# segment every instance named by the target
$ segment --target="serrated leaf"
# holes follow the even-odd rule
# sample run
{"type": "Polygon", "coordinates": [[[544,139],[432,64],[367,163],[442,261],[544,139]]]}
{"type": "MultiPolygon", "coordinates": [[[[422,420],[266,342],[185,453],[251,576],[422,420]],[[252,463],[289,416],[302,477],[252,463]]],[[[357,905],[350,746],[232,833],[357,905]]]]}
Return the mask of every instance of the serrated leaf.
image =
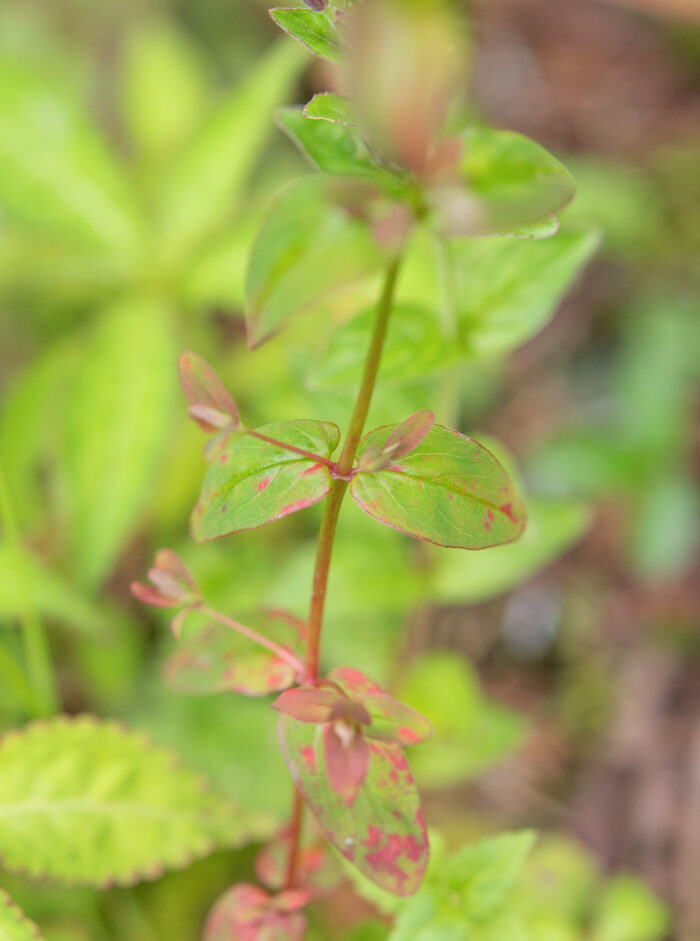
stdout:
{"type": "MultiPolygon", "coordinates": [[[[282,713],[279,719],[279,733],[285,760],[296,783],[327,837],[344,857],[378,885],[397,895],[411,895],[421,884],[428,858],[428,841],[418,793],[402,750],[398,746],[371,741],[368,773],[351,804],[331,789],[325,763],[323,739],[324,727],[298,721],[282,713]]],[[[337,670],[329,677],[346,688],[347,693],[363,692],[380,693],[380,688],[363,677],[361,682],[345,683],[351,673],[337,670]]]]}
{"type": "Polygon", "coordinates": [[[188,36],[166,20],[139,18],[127,33],[124,44],[120,94],[122,113],[132,140],[139,152],[150,159],[162,160],[178,146],[193,129],[201,112],[207,87],[203,58],[191,43],[188,36]]]}
{"type": "Polygon", "coordinates": [[[5,57],[0,63],[0,97],[3,103],[0,115],[0,205],[4,217],[36,232],[60,237],[63,241],[92,246],[131,256],[138,248],[140,223],[122,170],[114,161],[105,143],[70,93],[58,83],[50,83],[31,67],[5,57]]]}
{"type": "Polygon", "coordinates": [[[367,226],[330,201],[325,180],[317,176],[300,180],[285,189],[256,241],[251,258],[246,284],[248,340],[251,346],[257,346],[277,331],[288,316],[315,303],[325,296],[358,280],[381,266],[384,261],[384,255],[367,230],[367,226]]]}
{"type": "Polygon", "coordinates": [[[498,547],[489,552],[465,560],[460,554],[440,552],[435,561],[430,592],[436,601],[449,604],[474,604],[488,600],[514,588],[543,569],[580,539],[590,523],[591,516],[588,506],[578,502],[534,497],[528,499],[528,524],[521,538],[515,543],[498,547]]]}
{"type": "Polygon", "coordinates": [[[552,239],[541,241],[506,238],[453,240],[448,243],[447,250],[454,286],[454,303],[458,321],[459,345],[465,357],[490,357],[506,355],[536,334],[545,326],[573,281],[591,258],[599,243],[599,236],[594,231],[575,232],[560,232],[552,239]]]}
{"type": "Polygon", "coordinates": [[[325,15],[306,8],[274,8],[269,11],[272,18],[284,31],[307,47],[314,54],[335,63],[342,62],[342,49],[336,31],[325,15]]]}
{"type": "MultiPolygon", "coordinates": [[[[295,672],[291,664],[221,624],[212,623],[180,640],[175,652],[169,657],[164,666],[165,681],[174,691],[192,695],[206,695],[228,691],[233,691],[252,696],[262,696],[288,688],[295,681],[295,672]]],[[[268,615],[256,618],[254,628],[268,638],[294,652],[300,648],[299,625],[287,619],[268,615]]]]}
{"type": "MultiPolygon", "coordinates": [[[[464,187],[462,191],[450,186],[435,190],[430,194],[436,213],[436,227],[445,234],[471,236],[498,233],[531,234],[522,228],[544,222],[546,228],[550,224],[547,219],[571,200],[575,192],[573,179],[561,163],[537,143],[518,133],[471,126],[457,136],[462,147],[457,176],[464,187]]],[[[534,232],[540,236],[547,233],[538,225],[534,232]]]]}
{"type": "Polygon", "coordinates": [[[208,854],[216,846],[233,846],[245,841],[232,804],[207,790],[197,776],[177,766],[171,753],[151,747],[145,740],[115,724],[84,717],[75,719],[61,718],[34,724],[5,736],[0,743],[0,856],[8,869],[83,885],[131,884],[143,878],[155,878],[168,868],[181,868],[194,859],[208,854]]]}
{"type": "MultiPolygon", "coordinates": [[[[332,480],[327,467],[289,451],[243,434],[230,443],[207,471],[199,501],[192,517],[193,534],[199,542],[239,531],[258,527],[310,506],[322,500],[330,490],[332,480]]],[[[269,424],[257,430],[268,436],[329,459],[339,442],[340,433],[336,425],[310,420],[269,424]]]]}
{"type": "Polygon", "coordinates": [[[286,98],[294,78],[302,66],[303,57],[288,42],[276,45],[248,71],[246,79],[232,91],[208,118],[164,178],[159,211],[160,248],[170,261],[190,252],[193,246],[219,227],[236,204],[247,179],[270,132],[273,112],[286,98]]]}
{"type": "Polygon", "coordinates": [[[84,344],[81,361],[73,376],[62,419],[60,469],[70,522],[71,556],[78,576],[84,584],[95,585],[109,572],[111,565],[138,522],[152,488],[154,478],[171,426],[177,386],[173,329],[168,311],[149,301],[134,297],[100,313],[84,344]]]}
{"type": "MultiPolygon", "coordinates": [[[[525,511],[506,473],[493,455],[474,440],[442,426],[434,426],[418,447],[388,470],[375,473],[357,473],[350,486],[353,499],[368,515],[408,535],[451,548],[476,549],[486,548],[515,540],[525,530],[525,511]]],[[[362,439],[358,453],[359,457],[366,449],[379,447],[396,426],[387,426],[372,431],[362,439]]]]}
{"type": "Polygon", "coordinates": [[[387,169],[373,157],[358,129],[344,124],[309,119],[305,117],[303,108],[292,106],[280,109],[277,113],[277,122],[292,140],[319,170],[328,175],[352,179],[361,179],[391,193],[401,193],[405,188],[405,176],[387,169]]]}
{"type": "Polygon", "coordinates": [[[28,919],[22,910],[15,904],[6,892],[0,889],[0,941],[42,941],[38,927],[28,919]]]}
{"type": "Polygon", "coordinates": [[[351,99],[343,95],[332,93],[318,93],[304,106],[303,113],[306,118],[311,119],[325,120],[334,123],[351,126],[358,126],[359,121],[351,99]]]}

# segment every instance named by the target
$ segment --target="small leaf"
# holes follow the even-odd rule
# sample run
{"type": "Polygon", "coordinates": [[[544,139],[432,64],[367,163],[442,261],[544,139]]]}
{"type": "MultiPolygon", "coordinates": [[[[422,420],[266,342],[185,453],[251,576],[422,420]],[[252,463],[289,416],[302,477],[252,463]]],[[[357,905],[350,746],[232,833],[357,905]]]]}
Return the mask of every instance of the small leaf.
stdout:
{"type": "Polygon", "coordinates": [[[389,468],[393,462],[409,454],[418,446],[428,433],[434,424],[434,414],[428,410],[423,410],[411,416],[394,429],[383,444],[363,451],[359,462],[360,470],[370,472],[375,472],[389,468]]]}
{"type": "Polygon", "coordinates": [[[264,890],[252,884],[240,883],[231,888],[219,899],[209,915],[204,930],[203,941],[303,941],[306,931],[306,920],[304,915],[296,906],[304,897],[296,892],[286,892],[275,897],[271,896],[264,890]]]}
{"type": "Polygon", "coordinates": [[[371,723],[364,733],[368,739],[389,742],[403,746],[413,745],[432,737],[433,731],[430,722],[417,712],[403,703],[383,693],[367,693],[362,696],[360,701],[370,715],[371,723]]]}
{"type": "Polygon", "coordinates": [[[246,285],[248,341],[252,347],[258,346],[277,331],[288,316],[317,302],[325,296],[366,276],[384,264],[384,255],[367,230],[367,226],[330,200],[327,182],[322,177],[306,177],[286,188],[256,241],[251,258],[246,285]]]}
{"type": "Polygon", "coordinates": [[[5,941],[42,941],[38,927],[26,917],[24,913],[12,900],[6,892],[0,889],[0,940],[5,941]]]}
{"type": "Polygon", "coordinates": [[[300,687],[282,694],[272,705],[274,709],[299,721],[320,724],[330,721],[333,707],[342,699],[341,694],[335,689],[331,687],[300,687]]]}
{"type": "MultiPolygon", "coordinates": [[[[199,501],[192,518],[194,536],[200,542],[235,532],[258,527],[315,504],[328,494],[332,481],[328,468],[289,451],[248,436],[243,436],[231,442],[207,471],[199,501]]],[[[340,434],[336,425],[309,420],[269,424],[258,430],[269,436],[329,459],[339,442],[340,434]]]]}
{"type": "Polygon", "coordinates": [[[198,425],[207,433],[214,433],[231,424],[235,429],[240,428],[240,416],[236,404],[212,367],[198,354],[187,350],[179,356],[178,367],[181,385],[191,408],[201,407],[212,412],[191,413],[198,425]]]}
{"type": "MultiPolygon", "coordinates": [[[[228,691],[233,691],[252,696],[264,696],[272,692],[286,689],[294,683],[296,676],[291,664],[221,624],[211,623],[205,628],[185,638],[164,665],[164,677],[167,685],[175,691],[190,695],[207,695],[228,691]]],[[[299,647],[299,631],[286,621],[267,616],[264,630],[256,623],[255,627],[260,633],[293,652],[299,647]]]]}
{"type": "Polygon", "coordinates": [[[392,171],[385,167],[372,156],[359,130],[353,127],[328,121],[310,120],[305,117],[303,108],[291,106],[280,109],[277,113],[277,122],[292,140],[317,168],[328,175],[347,178],[358,178],[371,183],[392,194],[399,194],[405,191],[407,177],[403,174],[392,171]]]}
{"type": "MultiPolygon", "coordinates": [[[[356,503],[370,516],[411,536],[451,548],[479,549],[514,541],[525,529],[525,511],[506,473],[493,455],[474,440],[442,426],[434,426],[418,447],[389,470],[376,473],[358,473],[351,483],[351,493],[356,503]]],[[[396,426],[385,426],[369,433],[361,442],[359,456],[367,449],[380,447],[396,426]]]]}
{"type": "Polygon", "coordinates": [[[74,719],[63,717],[31,725],[5,736],[0,744],[0,854],[7,869],[82,885],[103,886],[109,884],[128,885],[145,878],[155,878],[168,868],[180,868],[218,846],[235,846],[246,840],[232,804],[205,789],[197,775],[178,767],[170,753],[150,746],[140,737],[114,724],[85,717],[74,719]]]}
{"type": "MultiPolygon", "coordinates": [[[[344,857],[380,886],[397,895],[410,895],[419,888],[428,859],[428,841],[419,798],[407,763],[399,746],[371,741],[368,772],[352,804],[333,790],[329,782],[323,743],[325,727],[299,722],[281,713],[279,721],[279,731],[284,756],[293,777],[327,837],[344,857]]],[[[357,671],[334,671],[330,677],[344,687],[351,697],[357,692],[380,693],[379,688],[357,671]]]]}
{"type": "Polygon", "coordinates": [[[517,133],[480,127],[469,127],[458,136],[462,148],[458,177],[464,189],[457,189],[452,185],[434,189],[430,195],[436,215],[436,227],[445,234],[472,236],[512,231],[516,234],[532,234],[522,227],[544,222],[545,230],[540,225],[533,231],[541,236],[551,229],[551,222],[545,220],[573,198],[575,185],[568,171],[549,153],[533,141],[517,133]]]}
{"type": "Polygon", "coordinates": [[[324,120],[334,123],[351,126],[357,126],[359,122],[351,100],[345,96],[333,93],[321,93],[316,95],[304,106],[303,113],[306,118],[324,120]]]}
{"type": "Polygon", "coordinates": [[[335,30],[325,15],[320,12],[315,12],[309,9],[299,8],[274,8],[269,11],[272,18],[284,31],[307,47],[314,54],[335,63],[342,62],[342,49],[335,30]]]}

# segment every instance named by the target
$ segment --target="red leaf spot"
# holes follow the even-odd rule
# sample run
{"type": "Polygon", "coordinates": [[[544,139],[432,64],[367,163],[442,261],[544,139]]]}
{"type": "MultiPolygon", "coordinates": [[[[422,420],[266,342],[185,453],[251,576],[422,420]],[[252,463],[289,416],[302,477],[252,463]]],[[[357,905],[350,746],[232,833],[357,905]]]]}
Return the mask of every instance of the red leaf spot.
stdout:
{"type": "Polygon", "coordinates": [[[394,769],[396,768],[392,769],[389,775],[389,778],[392,783],[394,783],[398,784],[400,779],[399,780],[399,775],[396,769],[394,769]]]}
{"type": "Polygon", "coordinates": [[[448,498],[451,502],[452,501],[455,499],[455,495],[452,492],[448,492],[448,498]]]}
{"type": "Polygon", "coordinates": [[[302,477],[307,477],[313,474],[318,472],[324,466],[321,464],[315,464],[308,468],[302,473],[302,477]]]}
{"type": "Polygon", "coordinates": [[[404,469],[399,465],[392,465],[387,469],[393,472],[399,473],[403,473],[404,469]]]}
{"type": "Polygon", "coordinates": [[[491,523],[487,521],[484,521],[484,528],[488,531],[492,530],[491,529],[491,523]]]}
{"type": "Polygon", "coordinates": [[[493,522],[494,520],[494,516],[493,511],[489,509],[487,512],[487,517],[489,521],[493,522]]]}
{"type": "Polygon", "coordinates": [[[316,773],[316,762],[314,750],[312,746],[306,746],[300,749],[300,754],[306,765],[309,773],[314,774],[316,773]]]}
{"type": "Polygon", "coordinates": [[[271,481],[271,478],[265,477],[258,482],[257,488],[257,492],[260,493],[264,491],[269,485],[271,481]]]}
{"type": "Polygon", "coordinates": [[[410,727],[403,726],[398,729],[398,732],[406,744],[415,744],[421,740],[419,735],[410,727]]]}
{"type": "Polygon", "coordinates": [[[519,522],[517,517],[514,513],[511,502],[503,504],[499,507],[500,511],[507,517],[509,521],[515,524],[519,522]]]}
{"type": "Polygon", "coordinates": [[[303,498],[299,499],[288,505],[283,509],[281,515],[284,515],[296,512],[303,509],[307,508],[310,504],[308,500],[303,498]]]}
{"type": "Polygon", "coordinates": [[[226,453],[222,453],[220,457],[220,462],[222,465],[227,463],[228,459],[228,455],[226,453]]]}

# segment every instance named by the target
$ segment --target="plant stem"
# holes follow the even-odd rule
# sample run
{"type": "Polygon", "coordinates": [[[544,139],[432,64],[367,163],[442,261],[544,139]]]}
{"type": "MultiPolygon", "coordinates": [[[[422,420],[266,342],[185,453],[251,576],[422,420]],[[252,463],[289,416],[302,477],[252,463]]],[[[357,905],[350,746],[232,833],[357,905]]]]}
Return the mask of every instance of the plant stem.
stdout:
{"type": "Polygon", "coordinates": [[[16,551],[20,565],[22,610],[20,616],[27,671],[32,693],[33,712],[40,717],[50,716],[58,710],[58,697],[49,644],[44,628],[37,614],[33,601],[30,581],[31,575],[25,570],[20,539],[14,516],[9,490],[1,462],[0,465],[0,516],[8,545],[16,551]]]}
{"type": "Polygon", "coordinates": [[[365,364],[363,376],[342,451],[336,467],[337,474],[326,502],[319,537],[313,581],[310,613],[309,617],[306,668],[306,682],[315,682],[318,678],[319,655],[323,616],[329,571],[339,512],[349,484],[349,476],[354,464],[358,447],[365,425],[375,385],[388,326],[401,258],[400,252],[388,268],[382,293],[378,306],[372,337],[365,364]]]}
{"type": "Polygon", "coordinates": [[[304,665],[293,653],[264,636],[216,610],[207,606],[202,606],[201,611],[216,621],[265,648],[290,665],[297,675],[301,675],[304,665]]]}
{"type": "Polygon", "coordinates": [[[245,433],[260,440],[280,448],[297,454],[319,464],[325,465],[331,469],[335,470],[336,464],[330,459],[296,447],[251,429],[246,429],[245,433]]]}
{"type": "Polygon", "coordinates": [[[296,879],[300,848],[300,844],[304,805],[303,799],[297,787],[294,785],[293,794],[293,802],[290,826],[290,839],[291,843],[284,888],[289,889],[293,887],[296,879]]]}

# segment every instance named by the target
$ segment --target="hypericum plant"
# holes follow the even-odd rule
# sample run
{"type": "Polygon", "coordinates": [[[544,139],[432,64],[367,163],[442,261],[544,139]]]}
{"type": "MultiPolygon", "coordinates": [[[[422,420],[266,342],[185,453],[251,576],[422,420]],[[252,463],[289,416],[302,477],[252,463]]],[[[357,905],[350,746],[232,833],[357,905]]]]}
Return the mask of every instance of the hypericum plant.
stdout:
{"type": "Polygon", "coordinates": [[[322,671],[320,651],[328,579],[339,513],[347,493],[367,515],[410,536],[446,547],[477,550],[512,542],[522,534],[527,518],[521,501],[500,462],[480,443],[438,423],[427,409],[394,424],[365,431],[406,247],[417,227],[428,229],[442,246],[452,239],[500,234],[545,238],[558,230],[553,214],[573,196],[572,179],[554,158],[521,135],[475,127],[446,131],[462,71],[463,47],[447,4],[390,0],[331,4],[318,0],[304,8],[271,10],[275,22],[316,54],[339,66],[338,83],[348,94],[318,94],[303,108],[284,108],[278,123],[322,173],[293,182],[277,202],[254,247],[248,277],[248,338],[253,348],[280,330],[288,316],[374,271],[384,272],[372,323],[367,321],[366,360],[345,438],[334,423],[306,419],[246,428],[233,399],[209,364],[192,351],[182,354],[178,367],[191,416],[210,437],[205,449],[208,467],[191,525],[200,542],[261,526],[324,501],[308,618],[302,622],[284,611],[264,612],[253,628],[208,607],[189,572],[171,551],[161,550],[148,574],[151,586],[135,583],[133,593],[146,603],[179,609],[172,627],[179,638],[187,611],[202,611],[212,622],[203,630],[184,635],[165,672],[172,686],[191,693],[233,690],[249,695],[282,692],[275,702],[282,750],[295,784],[290,824],[269,852],[278,858],[268,891],[248,884],[235,885],[215,906],[205,932],[206,939],[301,939],[305,932],[304,906],[319,890],[302,843],[303,806],[309,806],[325,835],[342,856],[383,889],[400,896],[413,894],[420,886],[428,860],[428,840],[420,801],[403,750],[432,734],[427,720],[383,691],[354,665],[322,671]]]}

